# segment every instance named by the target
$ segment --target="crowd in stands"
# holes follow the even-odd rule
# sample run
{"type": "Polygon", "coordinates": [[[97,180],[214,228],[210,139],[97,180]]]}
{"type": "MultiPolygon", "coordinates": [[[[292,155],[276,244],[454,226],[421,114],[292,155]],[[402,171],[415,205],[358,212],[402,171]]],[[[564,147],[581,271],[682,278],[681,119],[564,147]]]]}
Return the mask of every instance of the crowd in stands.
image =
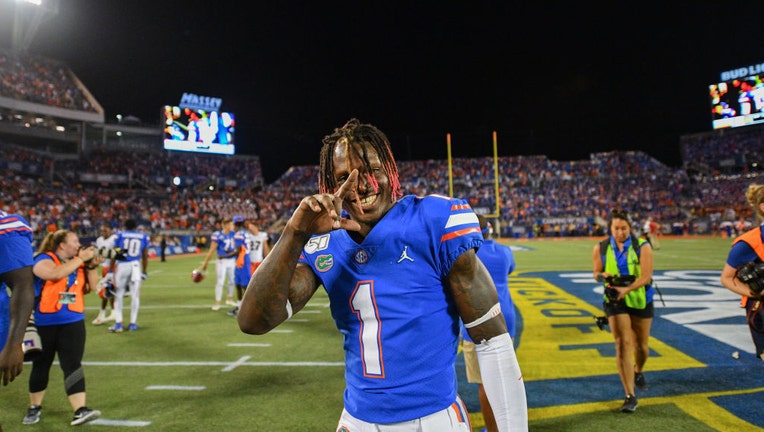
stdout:
{"type": "MultiPolygon", "coordinates": [[[[259,159],[228,156],[159,152],[147,154],[100,150],[74,160],[57,160],[55,155],[15,146],[3,145],[4,156],[0,209],[25,214],[40,236],[48,229],[70,228],[84,236],[93,235],[102,223],[119,228],[126,217],[136,218],[150,233],[175,230],[208,233],[216,228],[222,217],[240,214],[276,234],[303,196],[315,192],[318,166],[293,166],[271,185],[263,182],[259,159]],[[128,174],[137,180],[130,183],[84,182],[78,175],[83,174],[128,174]],[[194,180],[178,186],[167,183],[174,176],[194,180]]],[[[499,184],[499,225],[503,237],[602,235],[601,226],[609,210],[617,206],[629,210],[638,223],[649,216],[661,222],[669,233],[714,232],[722,222],[753,217],[742,198],[745,187],[756,179],[753,175],[721,176],[690,179],[683,170],[669,168],[642,152],[609,152],[594,154],[586,161],[553,161],[544,156],[499,157],[498,162],[499,184]]],[[[479,211],[494,214],[496,206],[493,158],[457,158],[452,161],[452,191],[449,185],[447,160],[398,161],[404,193],[421,195],[434,193],[464,197],[479,211]]]]}
{"type": "Polygon", "coordinates": [[[23,55],[7,50],[0,49],[0,96],[18,100],[80,111],[95,112],[95,108],[88,99],[85,93],[78,83],[68,66],[63,63],[47,58],[25,54],[23,55]]]}
{"type": "MultiPolygon", "coordinates": [[[[661,223],[666,233],[714,232],[736,220],[753,218],[743,196],[746,185],[757,180],[764,149],[764,126],[748,127],[682,137],[681,143],[684,165],[681,169],[670,168],[642,152],[611,152],[592,154],[588,160],[556,161],[543,156],[499,157],[497,193],[493,158],[455,158],[449,177],[447,160],[398,161],[405,194],[423,195],[436,193],[466,198],[479,213],[498,214],[498,230],[503,237],[601,235],[607,213],[616,206],[630,211],[638,226],[649,216],[661,223]]],[[[93,235],[102,223],[118,228],[126,217],[136,218],[148,231],[186,230],[205,234],[215,229],[222,217],[237,214],[259,221],[261,226],[275,235],[304,195],[316,192],[318,166],[293,166],[272,184],[264,184],[259,158],[145,150],[119,150],[99,148],[80,154],[58,154],[15,145],[0,139],[4,157],[0,162],[0,208],[26,215],[41,237],[47,229],[72,228],[82,236],[93,235]]],[[[0,96],[64,108],[88,111],[94,110],[74,75],[65,64],[38,56],[14,53],[0,49],[0,96]]]]}
{"type": "Polygon", "coordinates": [[[148,187],[156,186],[169,178],[180,177],[185,183],[206,186],[234,186],[238,188],[252,188],[264,184],[261,166],[257,157],[235,157],[220,155],[208,155],[187,152],[125,151],[109,151],[98,149],[80,158],[74,173],[111,174],[120,173],[134,179],[143,179],[148,187]]]}
{"type": "Polygon", "coordinates": [[[761,163],[764,157],[764,127],[752,126],[735,129],[724,129],[707,133],[684,136],[681,140],[682,159],[687,166],[702,173],[714,175],[746,173],[762,169],[756,166],[761,163]]]}

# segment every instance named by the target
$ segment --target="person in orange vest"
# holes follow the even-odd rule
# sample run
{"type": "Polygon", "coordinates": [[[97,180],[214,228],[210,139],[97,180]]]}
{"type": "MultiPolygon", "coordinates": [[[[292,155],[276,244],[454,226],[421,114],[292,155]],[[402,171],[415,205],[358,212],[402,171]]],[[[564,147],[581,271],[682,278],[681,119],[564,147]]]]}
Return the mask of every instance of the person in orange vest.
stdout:
{"type": "MultiPolygon", "coordinates": [[[[745,308],[747,321],[755,348],[755,355],[764,361],[764,308],[762,308],[762,292],[754,289],[763,285],[764,280],[760,277],[748,282],[743,282],[740,277],[740,270],[748,263],[761,264],[764,260],[764,233],[760,225],[738,236],[733,242],[720,278],[721,284],[731,291],[742,296],[741,306],[745,308]]],[[[746,192],[746,199],[760,220],[764,222],[764,185],[750,184],[746,192]]]]}
{"type": "Polygon", "coordinates": [[[41,341],[42,351],[33,361],[29,381],[30,406],[23,420],[24,425],[40,422],[42,403],[48,384],[50,369],[57,354],[64,377],[65,392],[74,411],[70,425],[78,425],[97,419],[101,413],[86,406],[85,380],[82,363],[86,337],[84,296],[96,287],[100,275],[98,269],[103,260],[92,245],[83,248],[76,233],[68,230],[58,230],[47,235],[40,245],[34,259],[33,272],[35,276],[35,295],[40,300],[34,310],[34,318],[41,341]]]}

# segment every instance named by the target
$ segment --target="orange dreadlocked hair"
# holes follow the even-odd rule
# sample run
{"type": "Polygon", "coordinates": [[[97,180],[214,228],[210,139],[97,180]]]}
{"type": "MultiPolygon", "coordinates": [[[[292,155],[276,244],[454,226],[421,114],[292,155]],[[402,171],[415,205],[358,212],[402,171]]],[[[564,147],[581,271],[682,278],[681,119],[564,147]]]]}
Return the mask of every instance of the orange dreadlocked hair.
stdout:
{"type": "MultiPolygon", "coordinates": [[[[334,146],[339,140],[344,138],[348,143],[361,142],[370,144],[377,152],[391,186],[393,203],[402,196],[398,170],[389,142],[385,134],[371,124],[362,124],[359,120],[352,118],[341,128],[335,128],[333,133],[324,137],[320,155],[320,168],[318,176],[319,193],[332,193],[338,186],[334,173],[332,158],[334,146]]],[[[365,153],[361,155],[369,180],[376,190],[378,186],[373,176],[368,157],[365,153]]]]}

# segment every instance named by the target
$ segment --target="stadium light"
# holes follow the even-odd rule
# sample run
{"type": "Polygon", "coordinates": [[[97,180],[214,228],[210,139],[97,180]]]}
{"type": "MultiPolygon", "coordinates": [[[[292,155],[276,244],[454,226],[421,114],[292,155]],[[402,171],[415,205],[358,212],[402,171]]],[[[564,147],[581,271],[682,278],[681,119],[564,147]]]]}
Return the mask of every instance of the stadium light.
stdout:
{"type": "Polygon", "coordinates": [[[43,22],[53,16],[58,14],[60,0],[16,0],[12,37],[12,47],[15,52],[23,52],[29,49],[35,35],[43,22]]]}

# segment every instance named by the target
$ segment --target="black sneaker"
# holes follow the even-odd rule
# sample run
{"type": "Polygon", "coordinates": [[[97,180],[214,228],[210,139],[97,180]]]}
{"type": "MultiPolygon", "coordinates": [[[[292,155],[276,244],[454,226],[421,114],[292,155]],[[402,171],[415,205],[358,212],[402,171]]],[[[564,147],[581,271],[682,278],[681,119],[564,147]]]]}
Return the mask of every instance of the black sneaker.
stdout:
{"type": "Polygon", "coordinates": [[[620,409],[621,412],[626,413],[631,413],[635,412],[635,411],[638,406],[638,404],[636,396],[632,395],[627,395],[623,404],[621,408],[620,409]]]}
{"type": "Polygon", "coordinates": [[[101,412],[97,410],[92,410],[84,406],[76,411],[70,424],[73,426],[83,424],[96,419],[101,415],[101,412]]]}
{"type": "Polygon", "coordinates": [[[41,417],[41,406],[37,405],[31,405],[28,410],[27,413],[23,419],[23,424],[34,424],[39,422],[41,417]]]}
{"type": "Polygon", "coordinates": [[[227,313],[229,316],[236,317],[238,313],[239,308],[237,307],[233,309],[228,311],[227,313]]]}
{"type": "Polygon", "coordinates": [[[635,373],[635,379],[634,377],[635,387],[639,390],[647,390],[648,388],[644,374],[640,372],[641,373],[635,373]]]}

